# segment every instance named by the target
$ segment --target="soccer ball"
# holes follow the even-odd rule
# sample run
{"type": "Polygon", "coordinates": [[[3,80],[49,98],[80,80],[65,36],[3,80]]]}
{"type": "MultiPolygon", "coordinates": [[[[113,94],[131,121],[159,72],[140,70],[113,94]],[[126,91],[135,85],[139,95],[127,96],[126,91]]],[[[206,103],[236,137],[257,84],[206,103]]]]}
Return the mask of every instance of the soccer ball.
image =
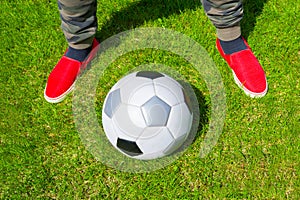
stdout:
{"type": "Polygon", "coordinates": [[[193,118],[193,113],[189,97],[183,87],[176,81],[172,78],[162,73],[154,71],[140,71],[129,74],[118,81],[109,92],[104,101],[102,113],[102,122],[104,131],[111,144],[122,153],[130,157],[138,159],[147,160],[158,158],[171,154],[181,146],[187,138],[191,129],[193,118]]]}

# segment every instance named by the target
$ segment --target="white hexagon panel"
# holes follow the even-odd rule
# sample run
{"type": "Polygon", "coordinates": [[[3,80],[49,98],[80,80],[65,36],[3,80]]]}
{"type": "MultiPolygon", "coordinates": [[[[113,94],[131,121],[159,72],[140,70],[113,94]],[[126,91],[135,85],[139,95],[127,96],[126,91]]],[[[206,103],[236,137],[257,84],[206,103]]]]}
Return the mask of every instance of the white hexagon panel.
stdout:
{"type": "Polygon", "coordinates": [[[178,82],[173,79],[169,77],[164,77],[162,78],[161,78],[154,80],[154,86],[156,94],[159,97],[170,105],[172,106],[177,104],[180,102],[184,102],[184,95],[182,89],[182,87],[178,82]]]}

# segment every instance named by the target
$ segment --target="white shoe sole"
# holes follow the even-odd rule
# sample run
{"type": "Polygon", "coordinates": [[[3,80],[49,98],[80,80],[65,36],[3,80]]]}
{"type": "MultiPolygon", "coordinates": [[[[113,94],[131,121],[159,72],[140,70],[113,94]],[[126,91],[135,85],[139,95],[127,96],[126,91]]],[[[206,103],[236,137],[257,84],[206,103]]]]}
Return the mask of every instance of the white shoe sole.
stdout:
{"type": "Polygon", "coordinates": [[[256,93],[251,91],[244,87],[244,86],[239,80],[236,75],[234,71],[232,70],[235,82],[239,87],[240,88],[244,91],[246,95],[252,98],[260,98],[265,96],[268,90],[268,85],[266,81],[266,87],[264,91],[260,93],[256,93]]]}
{"type": "Polygon", "coordinates": [[[74,89],[75,84],[76,80],[70,87],[67,91],[60,95],[60,96],[53,98],[47,96],[46,93],[47,83],[44,91],[44,98],[45,98],[47,102],[52,103],[58,103],[64,100],[67,95],[74,89]]]}

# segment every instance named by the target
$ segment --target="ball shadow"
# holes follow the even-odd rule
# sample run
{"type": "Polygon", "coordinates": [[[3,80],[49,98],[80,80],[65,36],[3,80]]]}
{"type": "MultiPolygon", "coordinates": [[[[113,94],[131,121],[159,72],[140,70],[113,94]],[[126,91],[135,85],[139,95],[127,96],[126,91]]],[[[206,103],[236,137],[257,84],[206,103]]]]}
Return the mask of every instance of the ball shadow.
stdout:
{"type": "Polygon", "coordinates": [[[194,115],[193,119],[193,123],[190,132],[186,140],[181,147],[178,148],[173,154],[177,153],[182,152],[188,148],[195,140],[201,136],[201,132],[206,125],[208,125],[209,121],[208,117],[209,109],[208,104],[206,101],[202,91],[197,88],[193,85],[181,80],[177,80],[185,89],[185,90],[190,97],[190,99],[193,111],[193,115],[194,115]],[[189,91],[189,88],[191,90],[193,91],[189,91]],[[196,99],[193,98],[195,97],[196,99]]]}
{"type": "Polygon", "coordinates": [[[205,98],[202,92],[203,91],[201,91],[193,85],[192,86],[192,87],[197,98],[199,107],[199,122],[197,130],[197,133],[195,139],[200,136],[200,133],[204,126],[209,124],[208,113],[209,113],[209,109],[208,102],[206,102],[205,98]]]}

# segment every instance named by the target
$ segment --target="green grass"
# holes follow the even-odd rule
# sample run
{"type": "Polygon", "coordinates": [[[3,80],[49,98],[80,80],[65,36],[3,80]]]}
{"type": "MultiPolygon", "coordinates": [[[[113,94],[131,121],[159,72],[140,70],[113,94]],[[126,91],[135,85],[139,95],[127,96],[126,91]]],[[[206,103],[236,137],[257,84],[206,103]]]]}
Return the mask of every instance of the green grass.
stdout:
{"type": "Polygon", "coordinates": [[[0,49],[1,57],[0,80],[0,199],[7,199],[128,199],[300,199],[299,165],[300,153],[300,92],[299,78],[300,70],[300,27],[299,23],[300,5],[298,1],[272,0],[245,1],[245,16],[242,23],[243,33],[266,71],[269,85],[269,93],[263,99],[250,99],[235,85],[230,70],[215,48],[215,30],[205,15],[199,1],[146,0],[142,1],[123,0],[98,2],[99,30],[97,36],[102,40],[122,31],[137,27],[163,27],[181,32],[195,40],[205,48],[213,59],[222,75],[227,97],[227,112],[223,132],[211,153],[203,159],[199,158],[199,147],[208,129],[210,98],[203,80],[196,74],[189,73],[190,66],[179,58],[164,52],[147,50],[130,54],[118,59],[100,82],[103,94],[108,91],[113,82],[108,80],[116,80],[130,69],[142,63],[163,62],[171,65],[188,79],[199,92],[198,98],[204,112],[200,121],[202,127],[192,145],[180,158],[170,165],[155,172],[134,174],[118,171],[99,162],[86,150],[77,133],[73,119],[71,94],[63,103],[52,105],[43,100],[43,90],[49,73],[67,46],[59,26],[60,22],[55,0],[41,0],[15,1],[3,0],[0,4],[0,49]]]}

